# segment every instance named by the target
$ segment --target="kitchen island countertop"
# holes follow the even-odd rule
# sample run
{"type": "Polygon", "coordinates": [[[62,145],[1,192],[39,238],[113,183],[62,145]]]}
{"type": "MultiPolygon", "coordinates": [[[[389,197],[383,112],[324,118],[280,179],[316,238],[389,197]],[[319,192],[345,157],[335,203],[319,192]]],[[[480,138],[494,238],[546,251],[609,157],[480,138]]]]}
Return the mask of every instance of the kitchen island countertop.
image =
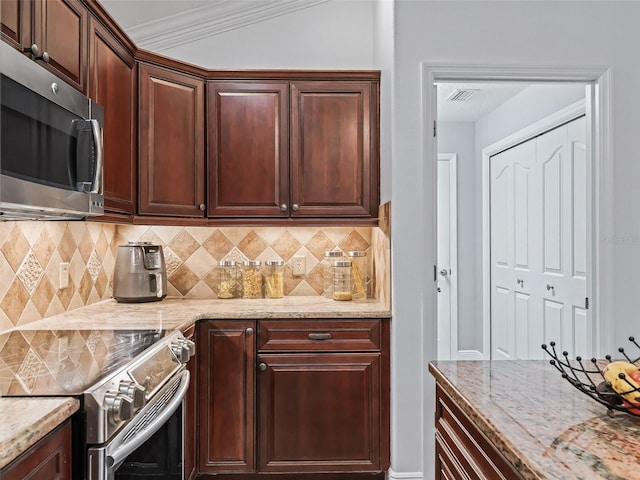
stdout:
{"type": "Polygon", "coordinates": [[[429,364],[429,370],[441,387],[526,480],[546,479],[551,480],[640,480],[640,418],[623,412],[608,413],[607,409],[573,387],[546,361],[440,361],[429,364]]]}

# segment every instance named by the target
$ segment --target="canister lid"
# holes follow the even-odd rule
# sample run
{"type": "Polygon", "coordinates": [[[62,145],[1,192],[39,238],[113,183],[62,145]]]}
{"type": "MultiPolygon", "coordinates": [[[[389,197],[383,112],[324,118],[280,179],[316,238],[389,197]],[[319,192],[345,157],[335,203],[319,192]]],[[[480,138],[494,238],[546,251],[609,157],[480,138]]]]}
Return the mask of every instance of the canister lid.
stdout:
{"type": "Polygon", "coordinates": [[[265,265],[268,266],[282,266],[284,265],[284,261],[278,260],[268,260],[270,261],[265,261],[265,265]]]}
{"type": "Polygon", "coordinates": [[[335,261],[334,264],[335,267],[351,267],[352,263],[351,261],[345,260],[347,261],[341,260],[343,261],[335,261]]]}
{"type": "Polygon", "coordinates": [[[335,257],[341,257],[345,254],[342,251],[338,250],[334,250],[330,251],[325,251],[325,257],[330,257],[328,258],[335,257]]]}
{"type": "Polygon", "coordinates": [[[236,266],[236,262],[231,260],[222,260],[224,261],[219,261],[218,264],[220,266],[236,266]]]}
{"type": "Polygon", "coordinates": [[[252,260],[254,261],[244,261],[243,264],[245,266],[259,266],[261,265],[261,261],[257,260],[252,260]]]}
{"type": "Polygon", "coordinates": [[[348,254],[349,257],[364,257],[366,256],[366,252],[364,251],[349,251],[348,254]]]}

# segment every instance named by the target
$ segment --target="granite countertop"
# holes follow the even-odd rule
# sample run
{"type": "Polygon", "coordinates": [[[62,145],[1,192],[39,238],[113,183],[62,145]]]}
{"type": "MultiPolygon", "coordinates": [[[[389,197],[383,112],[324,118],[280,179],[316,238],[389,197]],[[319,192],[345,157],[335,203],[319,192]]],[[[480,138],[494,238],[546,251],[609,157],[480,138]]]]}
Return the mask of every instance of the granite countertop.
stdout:
{"type": "Polygon", "coordinates": [[[14,459],[29,448],[72,415],[79,407],[78,399],[71,398],[16,398],[2,397],[0,401],[0,468],[5,467],[14,459]]]}
{"type": "Polygon", "coordinates": [[[1,332],[0,337],[0,467],[4,466],[69,417],[78,409],[78,401],[70,397],[28,397],[39,389],[57,386],[69,395],[73,386],[107,365],[110,351],[118,348],[118,333],[140,330],[165,331],[184,330],[200,319],[221,319],[382,318],[390,318],[391,314],[388,308],[375,300],[339,302],[322,297],[294,297],[278,299],[264,299],[196,300],[167,298],[160,302],[140,303],[119,303],[114,300],[107,300],[1,332]]]}
{"type": "Polygon", "coordinates": [[[441,386],[526,479],[570,480],[583,479],[629,480],[640,479],[640,418],[623,412],[608,413],[607,409],[573,387],[546,361],[440,361],[429,364],[429,370],[441,386]]]}
{"type": "Polygon", "coordinates": [[[374,300],[340,302],[318,296],[300,297],[293,296],[280,299],[239,299],[219,300],[166,298],[161,302],[138,303],[119,303],[111,299],[37,321],[0,333],[0,334],[18,330],[22,331],[71,329],[84,330],[147,329],[184,330],[200,319],[248,319],[327,318],[390,318],[391,311],[381,303],[374,300]]]}

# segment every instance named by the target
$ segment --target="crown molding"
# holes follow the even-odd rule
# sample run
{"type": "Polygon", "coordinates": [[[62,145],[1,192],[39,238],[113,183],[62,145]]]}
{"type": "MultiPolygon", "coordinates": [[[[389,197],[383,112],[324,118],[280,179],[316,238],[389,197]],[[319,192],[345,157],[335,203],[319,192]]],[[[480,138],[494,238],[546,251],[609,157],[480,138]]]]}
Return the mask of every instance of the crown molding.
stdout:
{"type": "Polygon", "coordinates": [[[205,6],[129,28],[127,32],[134,42],[140,47],[152,51],[159,52],[173,47],[182,45],[269,19],[284,15],[330,1],[331,0],[253,0],[240,2],[236,0],[212,0],[205,6]]]}

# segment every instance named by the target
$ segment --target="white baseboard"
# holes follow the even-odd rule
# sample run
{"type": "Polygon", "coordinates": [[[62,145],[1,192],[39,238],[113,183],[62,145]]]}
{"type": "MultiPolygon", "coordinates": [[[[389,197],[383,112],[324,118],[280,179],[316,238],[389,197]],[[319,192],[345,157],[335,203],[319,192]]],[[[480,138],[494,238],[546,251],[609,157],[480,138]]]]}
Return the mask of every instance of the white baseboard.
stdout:
{"type": "Polygon", "coordinates": [[[389,468],[387,476],[388,480],[401,480],[399,479],[406,480],[424,480],[423,473],[421,472],[396,472],[389,468]]]}
{"type": "Polygon", "coordinates": [[[483,360],[485,359],[483,353],[477,350],[459,350],[457,353],[457,359],[460,360],[483,360]]]}

